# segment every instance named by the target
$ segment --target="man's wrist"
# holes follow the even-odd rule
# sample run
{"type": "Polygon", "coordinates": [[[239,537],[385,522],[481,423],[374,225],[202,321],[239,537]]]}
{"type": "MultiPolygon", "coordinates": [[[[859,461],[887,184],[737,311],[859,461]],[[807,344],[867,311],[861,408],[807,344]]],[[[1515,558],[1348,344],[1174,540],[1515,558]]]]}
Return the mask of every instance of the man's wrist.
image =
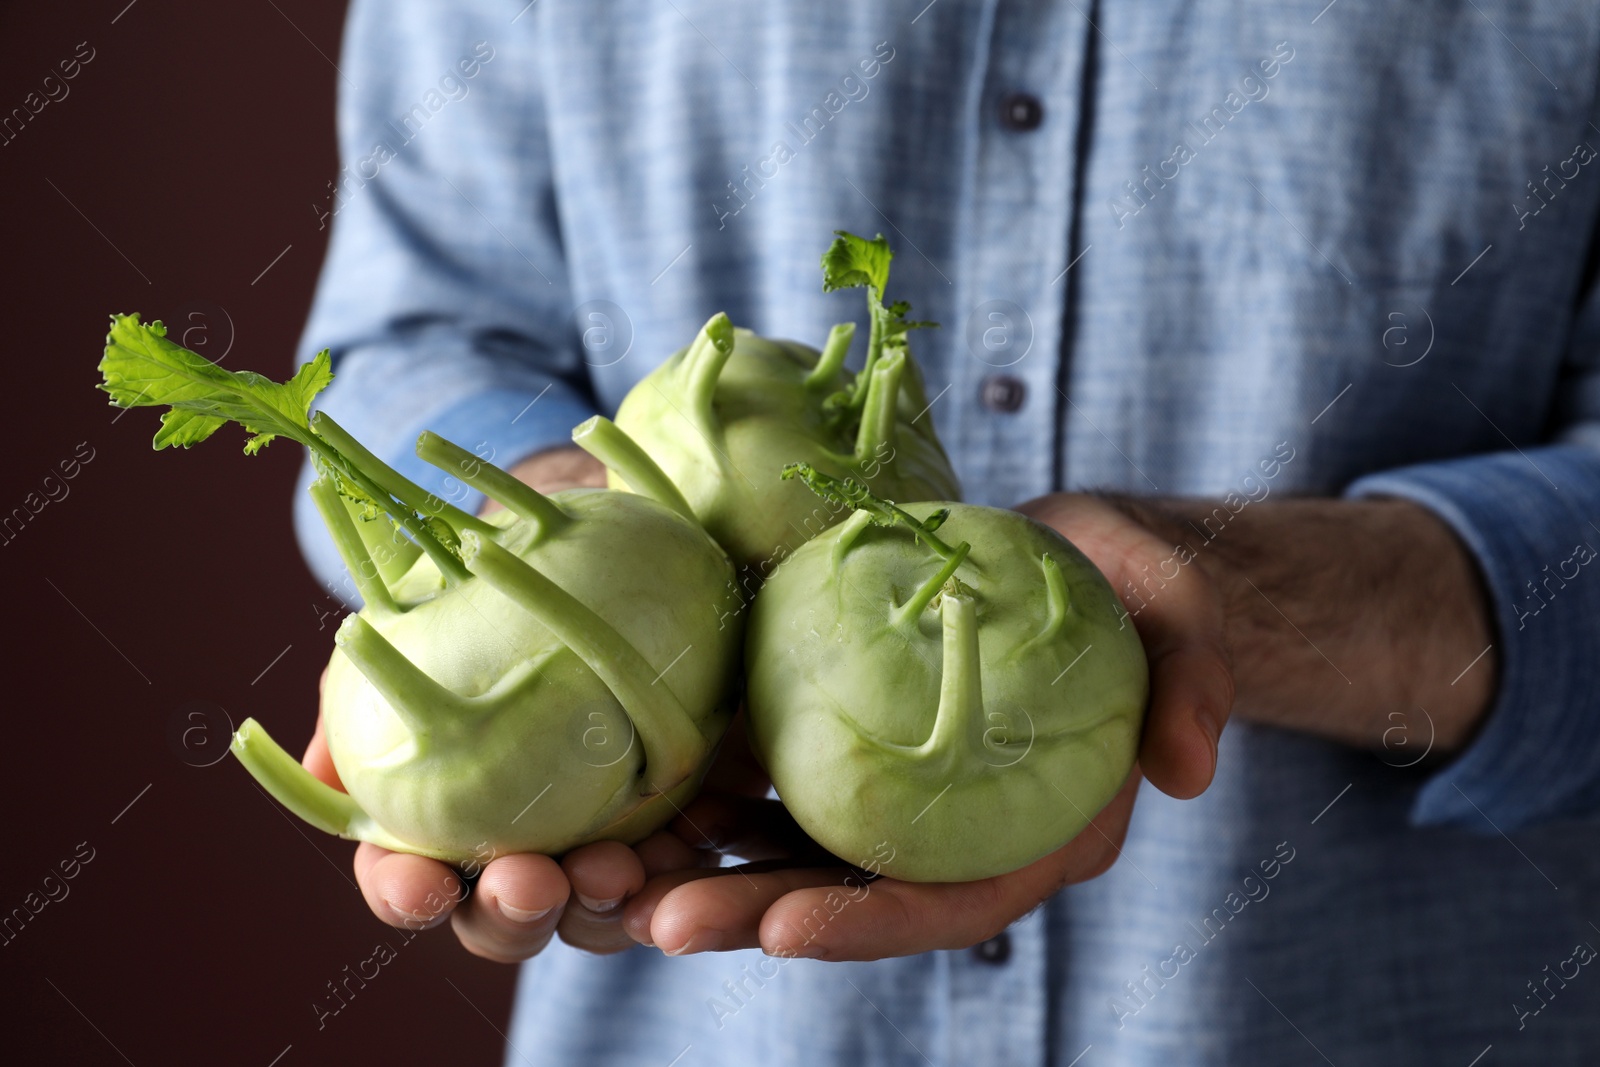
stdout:
{"type": "Polygon", "coordinates": [[[1355,745],[1378,747],[1398,720],[1419,728],[1424,717],[1432,726],[1439,752],[1462,746],[1471,735],[1494,698],[1497,665],[1492,650],[1464,674],[1459,668],[1487,649],[1493,639],[1486,591],[1473,559],[1448,526],[1426,509],[1407,501],[1383,498],[1357,501],[1302,499],[1247,504],[1232,511],[1216,501],[1100,495],[1108,503],[1174,547],[1173,556],[1149,571],[1142,588],[1118,591],[1131,599],[1130,610],[1193,567],[1204,573],[1224,600],[1225,639],[1234,661],[1238,691],[1235,713],[1244,718],[1307,731],[1355,745]]]}

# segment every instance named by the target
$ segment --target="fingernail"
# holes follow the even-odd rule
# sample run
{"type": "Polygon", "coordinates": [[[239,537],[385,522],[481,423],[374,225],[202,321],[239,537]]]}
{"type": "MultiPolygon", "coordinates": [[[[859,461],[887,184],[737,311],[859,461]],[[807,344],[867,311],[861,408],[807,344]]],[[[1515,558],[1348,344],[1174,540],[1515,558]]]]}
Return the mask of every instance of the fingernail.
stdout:
{"type": "Polygon", "coordinates": [[[777,948],[769,951],[763,947],[762,951],[771,957],[783,959],[821,959],[827,956],[827,950],[812,939],[808,938],[795,948],[777,948]]]}
{"type": "Polygon", "coordinates": [[[448,919],[449,911],[443,911],[438,914],[425,918],[425,913],[419,912],[409,912],[384,898],[383,903],[398,919],[410,929],[417,930],[427,930],[435,928],[448,919]]]}
{"type": "Polygon", "coordinates": [[[1213,774],[1219,759],[1219,746],[1220,736],[1224,723],[1216,718],[1207,715],[1203,720],[1204,728],[1206,729],[1211,746],[1213,759],[1213,774]]]}
{"type": "Polygon", "coordinates": [[[519,923],[532,923],[548,915],[554,909],[548,908],[537,910],[525,910],[513,906],[501,899],[496,901],[500,912],[509,920],[519,923]]]}
{"type": "Polygon", "coordinates": [[[720,930],[708,929],[703,929],[695,932],[685,944],[674,950],[664,950],[664,954],[670,956],[678,956],[702,952],[719,950],[723,944],[723,934],[720,930]]]}
{"type": "Polygon", "coordinates": [[[592,913],[603,914],[615,910],[622,902],[624,898],[619,897],[603,900],[597,900],[578,893],[577,898],[580,904],[592,913]]]}

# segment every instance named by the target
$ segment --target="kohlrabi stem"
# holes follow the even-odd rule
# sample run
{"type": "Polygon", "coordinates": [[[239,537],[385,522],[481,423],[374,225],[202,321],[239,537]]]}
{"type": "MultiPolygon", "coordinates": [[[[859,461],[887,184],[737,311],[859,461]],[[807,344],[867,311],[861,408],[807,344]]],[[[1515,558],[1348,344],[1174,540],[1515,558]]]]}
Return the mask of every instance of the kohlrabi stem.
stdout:
{"type": "Polygon", "coordinates": [[[882,526],[900,525],[910,530],[942,559],[949,560],[957,551],[933,533],[949,512],[937,511],[927,519],[920,521],[891,502],[879,498],[854,479],[840,479],[827,475],[804,463],[794,463],[784,467],[780,476],[785,480],[798,477],[817,495],[872,515],[875,523],[882,526]]]}
{"type": "Polygon", "coordinates": [[[397,505],[395,496],[371,477],[360,465],[363,454],[374,464],[398,478],[399,476],[359,444],[325,415],[318,413],[312,420],[313,432],[305,442],[320,462],[338,475],[349,479],[399,524],[436,566],[447,585],[455,585],[470,576],[460,561],[416,515],[406,507],[397,505]],[[356,450],[348,454],[331,438],[326,437],[324,433],[331,426],[335,435],[356,450]]]}
{"type": "Polygon", "coordinates": [[[1047,602],[1047,618],[1041,629],[1033,636],[1019,646],[1011,656],[1020,656],[1037,646],[1054,641],[1059,635],[1065,623],[1070,606],[1070,597],[1060,565],[1046,552],[1041,557],[1040,563],[1045,581],[1047,602]]]}
{"type": "Polygon", "coordinates": [[[897,408],[901,382],[906,363],[906,357],[903,349],[889,353],[879,360],[871,371],[854,451],[857,463],[865,463],[876,456],[881,459],[880,449],[894,444],[897,425],[897,408]]]}
{"type": "Polygon", "coordinates": [[[444,860],[447,856],[405,843],[382,828],[347,794],[324,783],[278,745],[254,719],[247,719],[234,734],[230,749],[256,781],[276,800],[313,827],[348,840],[365,841],[393,851],[417,852],[444,860]]]}
{"type": "Polygon", "coordinates": [[[329,786],[309,773],[301,764],[282,749],[253,718],[246,719],[233,736],[230,749],[251,774],[273,797],[301,819],[319,830],[345,838],[355,838],[365,822],[370,824],[370,818],[347,794],[329,786]]]}
{"type": "Polygon", "coordinates": [[[861,373],[857,378],[856,391],[852,399],[852,407],[859,410],[865,400],[867,380],[883,351],[888,315],[879,293],[870,285],[868,289],[869,305],[869,335],[866,355],[861,373]]]}
{"type": "Polygon", "coordinates": [[[312,417],[312,427],[387,495],[399,501],[418,514],[441,519],[459,535],[469,529],[494,533],[498,528],[444,501],[403,476],[364,447],[323,411],[312,417]]]}
{"type": "Polygon", "coordinates": [[[832,565],[835,572],[841,566],[845,556],[864,531],[875,524],[873,516],[869,512],[856,510],[833,530],[834,542],[832,552],[832,565]]]}
{"type": "Polygon", "coordinates": [[[597,415],[578,425],[572,432],[573,441],[625,481],[633,491],[668,507],[689,520],[698,523],[691,507],[676,486],[665,473],[633,439],[610,420],[597,415]]]}
{"type": "Polygon", "coordinates": [[[309,487],[314,502],[357,589],[369,611],[394,614],[399,609],[353,519],[337,486],[332,472],[322,472],[309,487]]]}
{"type": "MultiPolygon", "coordinates": [[[[947,510],[938,511],[921,521],[891,502],[877,497],[854,479],[837,479],[822,473],[807,464],[799,463],[785,466],[781,475],[785,480],[798,476],[815,492],[826,499],[840,502],[869,516],[872,522],[882,526],[904,526],[945,561],[943,567],[903,604],[891,608],[891,618],[896,625],[914,624],[920,614],[953,576],[970,551],[970,544],[964,541],[953,549],[933,532],[949,514],[947,510]]],[[[848,526],[847,533],[851,540],[860,535],[860,527],[850,530],[848,526]]],[[[840,556],[836,549],[835,562],[836,567],[840,556]]]]}
{"type": "Polygon", "coordinates": [[[685,354],[680,372],[686,379],[686,393],[692,408],[692,413],[703,431],[710,435],[721,428],[714,412],[713,401],[717,382],[734,346],[734,334],[731,322],[725,313],[719,312],[706,322],[685,354]]]}
{"type": "Polygon", "coordinates": [[[982,748],[986,724],[982,694],[981,662],[975,604],[969,596],[947,595],[940,604],[943,632],[940,698],[932,732],[921,748],[927,754],[954,755],[970,747],[982,748]]]}
{"type": "Polygon", "coordinates": [[[815,367],[807,376],[805,384],[808,389],[823,389],[832,387],[837,380],[849,351],[856,328],[853,322],[837,324],[833,326],[815,367]]]}
{"type": "Polygon", "coordinates": [[[1060,566],[1047,552],[1040,558],[1046,584],[1048,615],[1043,633],[1052,636],[1059,632],[1065,621],[1070,605],[1069,595],[1060,566]]]}
{"type": "MultiPolygon", "coordinates": [[[[906,355],[904,374],[901,379],[901,393],[912,407],[920,412],[926,413],[931,406],[929,402],[921,371],[916,360],[911,357],[909,345],[896,346],[906,355]]],[[[937,436],[932,430],[932,418],[920,427],[913,424],[912,428],[923,433],[931,441],[937,444],[937,436]]]]}
{"type": "MultiPolygon", "coordinates": [[[[332,381],[331,357],[325,348],[282,384],[253,373],[223,370],[202,356],[168,340],[160,322],[145,327],[136,315],[115,316],[101,363],[102,385],[119,407],[170,406],[153,443],[156,448],[178,445],[186,447],[204,440],[225,422],[236,422],[251,435],[245,443],[245,454],[254,454],[279,435],[293,439],[311,451],[319,471],[331,471],[341,490],[361,503],[385,510],[434,561],[447,584],[464,580],[468,573],[444,542],[455,543],[459,534],[446,523],[422,518],[396,505],[395,497],[416,510],[421,491],[376,458],[325,414],[311,415],[310,408],[316,395],[332,381]]],[[[449,520],[467,526],[478,522],[455,509],[449,520]]]]}
{"type": "Polygon", "coordinates": [[[573,520],[556,503],[503,470],[430,431],[424,431],[416,442],[416,454],[425,461],[497,501],[519,517],[535,524],[541,537],[551,533],[573,520]]]}
{"type": "Polygon", "coordinates": [[[422,521],[407,509],[396,504],[393,497],[360,470],[334,446],[314,434],[309,439],[308,446],[324,469],[350,480],[389,514],[406,532],[435,565],[447,585],[457,584],[469,577],[469,573],[457,558],[422,521]]]}
{"type": "Polygon", "coordinates": [[[374,686],[421,744],[425,744],[438,726],[452,721],[468,707],[468,702],[434,680],[409,660],[359,614],[351,614],[336,632],[336,644],[366,679],[374,686]]]}
{"type": "Polygon", "coordinates": [[[401,579],[424,551],[407,537],[401,528],[387,512],[379,510],[374,514],[368,513],[373,510],[339,493],[339,498],[368,552],[374,560],[379,576],[390,586],[401,579]]]}
{"type": "Polygon", "coordinates": [[[463,556],[473,573],[532,615],[587,665],[612,692],[630,719],[645,753],[645,795],[669,791],[693,773],[705,742],[696,725],[661,677],[673,665],[668,663],[660,674],[612,625],[523,560],[486,538],[469,531],[462,538],[463,556]]]}
{"type": "Polygon", "coordinates": [[[970,551],[970,543],[962,542],[937,573],[922,585],[904,604],[894,607],[891,612],[891,620],[896,625],[914,624],[921,614],[951,579],[970,551]]]}

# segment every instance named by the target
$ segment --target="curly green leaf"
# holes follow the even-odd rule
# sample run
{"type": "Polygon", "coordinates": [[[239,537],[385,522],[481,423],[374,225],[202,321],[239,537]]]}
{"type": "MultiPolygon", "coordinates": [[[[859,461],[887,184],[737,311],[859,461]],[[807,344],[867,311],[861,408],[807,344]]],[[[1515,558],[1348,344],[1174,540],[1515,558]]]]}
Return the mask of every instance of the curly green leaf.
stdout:
{"type": "Polygon", "coordinates": [[[878,497],[854,478],[839,479],[826,474],[805,463],[791,463],[783,468],[781,476],[785,481],[798,477],[817,495],[835,504],[868,514],[875,525],[904,527],[946,561],[959,557],[964,558],[969,547],[965,543],[953,549],[933,533],[949,515],[949,509],[936,510],[927,520],[919,520],[893,503],[878,497]]]}
{"type": "Polygon", "coordinates": [[[169,341],[161,320],[144,325],[137,314],[113,316],[100,368],[104,380],[99,387],[109,394],[115,407],[168,406],[152,445],[157,449],[174,446],[187,448],[206,439],[227,421],[237,422],[252,435],[245,445],[246,454],[255,454],[277,436],[287,436],[309,447],[313,436],[308,421],[311,402],[333,380],[328,351],[324,350],[283,384],[254,373],[226,371],[198,354],[169,341]]]}
{"type": "Polygon", "coordinates": [[[329,352],[325,349],[282,384],[254,372],[224,370],[202,356],[167,339],[167,330],[159,320],[144,325],[138,314],[113,315],[100,367],[101,388],[118,408],[167,407],[152,447],[189,447],[207,439],[226,422],[236,422],[250,435],[243,450],[252,456],[280,435],[295,440],[312,452],[318,471],[333,476],[338,492],[364,510],[372,507],[389,513],[434,560],[447,580],[464,579],[467,573],[456,557],[460,540],[450,523],[416,510],[381,486],[380,481],[404,480],[364,449],[352,456],[352,444],[339,448],[311,425],[311,404],[333,379],[329,352]]]}
{"type": "Polygon", "coordinates": [[[835,232],[836,238],[822,257],[825,292],[867,285],[880,301],[887,283],[888,272],[893,253],[886,239],[879,233],[871,241],[842,230],[835,232]]]}

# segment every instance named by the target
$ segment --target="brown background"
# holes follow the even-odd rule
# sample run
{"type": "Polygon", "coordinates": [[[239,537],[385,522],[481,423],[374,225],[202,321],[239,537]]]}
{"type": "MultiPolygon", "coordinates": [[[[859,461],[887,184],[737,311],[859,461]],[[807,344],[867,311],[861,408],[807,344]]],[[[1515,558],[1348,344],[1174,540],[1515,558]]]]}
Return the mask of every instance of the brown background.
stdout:
{"type": "Polygon", "coordinates": [[[10,1062],[261,1065],[354,1063],[498,1063],[514,972],[465,955],[446,928],[407,943],[368,915],[348,873],[352,846],[291,822],[231,759],[201,767],[226,744],[226,725],[207,706],[261,719],[295,752],[312,732],[314,683],[331,646],[331,627],[319,629],[318,609],[329,605],[298,556],[289,520],[297,451],[284,442],[246,460],[231,429],[191,452],[151,452],[154,411],[113,412],[93,386],[109,312],[135,311],[165,319],[190,344],[231,368],[286,374],[324,250],[315,210],[336,170],[332,111],[344,4],[302,0],[213,5],[190,0],[97,0],[0,7],[0,116],[9,115],[86,41],[94,57],[0,152],[0,229],[6,390],[0,516],[61,489],[0,552],[5,591],[5,732],[0,742],[1,916],[11,913],[86,841],[94,857],[0,952],[0,1054],[10,1062]],[[382,940],[399,954],[320,1031],[311,1004],[382,940]],[[43,481],[85,441],[94,458],[68,483],[43,481]]]}

